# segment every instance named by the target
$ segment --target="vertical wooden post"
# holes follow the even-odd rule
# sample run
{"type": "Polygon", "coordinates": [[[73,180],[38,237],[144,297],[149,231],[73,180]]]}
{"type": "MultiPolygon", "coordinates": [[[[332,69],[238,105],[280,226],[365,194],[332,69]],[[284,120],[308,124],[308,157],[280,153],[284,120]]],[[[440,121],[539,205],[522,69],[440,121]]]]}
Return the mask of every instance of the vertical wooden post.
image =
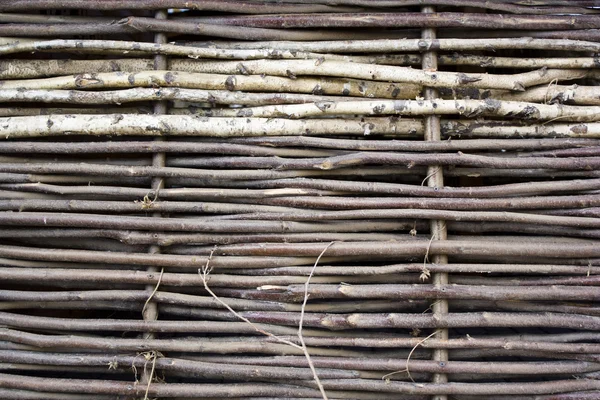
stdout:
{"type": "MultiPolygon", "coordinates": [[[[156,302],[149,301],[143,311],[143,319],[146,321],[158,320],[158,307],[156,302]]],[[[153,195],[152,201],[156,200],[160,194],[160,190],[164,187],[164,178],[154,177],[152,180],[151,187],[153,195]]],[[[168,67],[167,55],[158,55],[154,56],[154,70],[166,70],[168,67]]],[[[152,167],[165,167],[166,163],[166,156],[163,151],[162,153],[153,153],[152,162],[152,167]]],[[[167,114],[168,110],[168,101],[159,101],[154,104],[153,111],[155,115],[167,114]]],[[[145,369],[141,380],[142,384],[148,385],[152,381],[153,377],[150,369],[145,369]]],[[[166,34],[157,32],[154,36],[154,42],[160,44],[165,44],[167,40],[166,34]]],[[[155,13],[155,18],[161,20],[167,19],[168,15],[167,10],[160,10],[155,13]]],[[[160,246],[156,245],[151,245],[147,251],[151,254],[156,254],[161,252],[160,246]]],[[[146,339],[152,339],[156,338],[156,334],[152,332],[145,332],[143,336],[146,339]]],[[[151,266],[146,269],[150,273],[160,273],[159,267],[151,266]]],[[[154,292],[156,285],[147,285],[146,288],[150,296],[154,292]]],[[[158,218],[162,217],[161,213],[152,213],[153,217],[158,218]]],[[[164,137],[157,137],[153,141],[163,141],[164,137]]]]}
{"type": "MultiPolygon", "coordinates": [[[[440,117],[435,115],[424,117],[425,127],[424,137],[426,141],[441,141],[440,117]]],[[[433,165],[428,167],[427,172],[427,185],[430,187],[444,187],[443,167],[433,165]]],[[[441,220],[432,220],[430,223],[430,232],[433,240],[447,240],[447,235],[446,221],[441,220]]],[[[428,71],[436,71],[438,66],[437,59],[437,53],[433,51],[428,51],[423,54],[422,65],[422,69],[428,71]]],[[[433,303],[432,310],[435,317],[443,316],[448,314],[448,300],[439,300],[433,303]]],[[[433,354],[433,360],[440,362],[448,362],[448,351],[445,349],[434,349],[433,354]]],[[[434,285],[448,284],[448,273],[433,273],[432,280],[434,285]]],[[[424,99],[429,100],[434,99],[438,97],[437,89],[425,87],[424,90],[424,99]]],[[[422,30],[422,38],[430,40],[436,38],[436,31],[433,27],[422,30]]],[[[448,257],[444,255],[433,255],[432,262],[438,264],[448,264],[448,257]]],[[[443,383],[447,382],[447,376],[444,374],[434,374],[433,379],[433,383],[443,383]]],[[[440,329],[434,338],[441,339],[448,339],[448,329],[440,329]]],[[[435,12],[434,7],[422,7],[422,13],[431,13],[435,12]]],[[[433,400],[447,400],[447,395],[434,395],[433,400]]]]}

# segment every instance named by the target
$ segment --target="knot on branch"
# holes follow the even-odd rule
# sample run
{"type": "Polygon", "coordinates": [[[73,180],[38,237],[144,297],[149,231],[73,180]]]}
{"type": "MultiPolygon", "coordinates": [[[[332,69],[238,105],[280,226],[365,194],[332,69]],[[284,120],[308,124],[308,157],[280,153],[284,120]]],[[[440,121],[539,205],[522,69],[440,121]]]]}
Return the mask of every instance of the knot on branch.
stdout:
{"type": "Polygon", "coordinates": [[[226,85],[227,90],[232,91],[236,90],[235,89],[236,83],[236,79],[234,75],[230,75],[232,76],[228,76],[225,82],[225,87],[226,85]]]}
{"type": "Polygon", "coordinates": [[[316,102],[315,105],[320,111],[324,112],[330,108],[331,108],[334,103],[329,101],[324,101],[326,102],[316,102]]]}
{"type": "Polygon", "coordinates": [[[539,118],[540,114],[538,108],[529,105],[525,107],[520,111],[515,113],[511,113],[513,112],[507,114],[508,117],[515,117],[521,119],[535,119],[539,118]]]}
{"type": "Polygon", "coordinates": [[[75,86],[79,88],[82,88],[97,84],[102,85],[103,81],[97,78],[95,74],[81,74],[76,76],[75,81],[75,86]]]}
{"type": "Polygon", "coordinates": [[[463,73],[459,73],[458,76],[458,83],[462,85],[472,83],[477,82],[482,80],[482,78],[478,77],[469,76],[463,73]]]}
{"type": "Polygon", "coordinates": [[[245,75],[250,75],[250,72],[244,64],[240,63],[239,62],[236,66],[236,69],[240,74],[245,75]]]}

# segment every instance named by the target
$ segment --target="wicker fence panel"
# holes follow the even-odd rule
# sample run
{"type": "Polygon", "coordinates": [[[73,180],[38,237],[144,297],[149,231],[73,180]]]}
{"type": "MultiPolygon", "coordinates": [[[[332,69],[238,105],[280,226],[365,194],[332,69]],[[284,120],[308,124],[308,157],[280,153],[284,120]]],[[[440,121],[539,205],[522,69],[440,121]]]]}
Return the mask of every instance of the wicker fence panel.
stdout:
{"type": "Polygon", "coordinates": [[[0,4],[0,399],[197,399],[201,398],[390,399],[600,399],[600,1],[310,0],[214,1],[145,0],[12,0],[0,4]]]}

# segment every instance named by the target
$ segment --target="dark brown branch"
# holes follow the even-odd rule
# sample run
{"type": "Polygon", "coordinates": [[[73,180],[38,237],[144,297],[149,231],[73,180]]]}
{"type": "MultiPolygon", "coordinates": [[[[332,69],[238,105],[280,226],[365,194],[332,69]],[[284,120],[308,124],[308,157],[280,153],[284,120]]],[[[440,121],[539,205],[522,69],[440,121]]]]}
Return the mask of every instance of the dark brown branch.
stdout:
{"type": "Polygon", "coordinates": [[[467,16],[463,13],[442,12],[429,14],[417,13],[341,13],[317,15],[313,14],[299,14],[283,16],[240,16],[211,18],[210,22],[215,24],[267,28],[315,28],[319,27],[334,28],[346,27],[359,28],[371,27],[416,28],[469,28],[502,29],[553,30],[584,29],[600,27],[600,23],[596,16],[573,15],[568,20],[561,16],[547,15],[501,15],[477,13],[471,13],[467,16]]]}

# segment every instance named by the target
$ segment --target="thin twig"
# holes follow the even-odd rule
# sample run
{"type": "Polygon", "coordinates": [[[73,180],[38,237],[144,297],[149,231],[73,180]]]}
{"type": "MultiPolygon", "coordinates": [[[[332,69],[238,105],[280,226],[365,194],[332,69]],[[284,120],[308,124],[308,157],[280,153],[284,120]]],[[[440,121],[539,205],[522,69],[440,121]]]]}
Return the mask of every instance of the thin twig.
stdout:
{"type": "Polygon", "coordinates": [[[150,387],[151,384],[154,376],[156,363],[156,358],[157,360],[158,355],[156,351],[153,351],[149,353],[149,355],[152,359],[152,366],[148,381],[144,397],[144,400],[149,400],[148,395],[150,387]]]}
{"type": "Polygon", "coordinates": [[[164,272],[164,267],[162,267],[160,273],[159,278],[155,287],[153,291],[148,298],[145,303],[142,310],[142,315],[144,314],[147,307],[149,303],[157,291],[161,282],[164,272]]]}
{"type": "Polygon", "coordinates": [[[406,363],[406,368],[402,370],[392,372],[387,374],[383,376],[382,377],[383,380],[386,380],[391,376],[399,373],[406,372],[411,381],[416,383],[414,379],[412,377],[409,370],[409,362],[412,355],[417,348],[419,346],[429,339],[430,338],[435,335],[440,331],[438,329],[431,334],[426,337],[422,340],[417,343],[411,350],[407,358],[406,363]]]}
{"type": "Polygon", "coordinates": [[[425,182],[431,177],[437,173],[440,169],[439,165],[438,167],[437,165],[434,170],[427,175],[423,180],[420,186],[424,186],[425,182]]]}
{"type": "Polygon", "coordinates": [[[315,381],[322,395],[324,400],[328,399],[323,386],[318,376],[307,349],[302,333],[302,329],[304,313],[308,297],[308,287],[311,278],[317,266],[320,259],[328,248],[336,242],[330,242],[318,257],[316,261],[305,285],[305,290],[304,301],[302,306],[298,332],[298,336],[301,346],[285,339],[279,337],[258,327],[246,318],[240,315],[218,297],[208,286],[208,276],[212,269],[209,265],[217,246],[212,249],[205,265],[199,272],[204,285],[205,290],[216,300],[225,307],[238,318],[252,326],[257,331],[282,343],[287,344],[295,348],[302,350],[306,358],[313,375],[315,381]]]}
{"type": "Polygon", "coordinates": [[[423,267],[425,270],[426,268],[426,264],[429,260],[429,252],[433,241],[439,233],[441,231],[445,229],[446,228],[446,224],[444,223],[443,225],[438,228],[435,232],[433,232],[428,244],[424,258],[423,267]]]}
{"type": "Polygon", "coordinates": [[[328,398],[326,394],[323,386],[318,376],[315,368],[307,349],[302,333],[303,324],[305,309],[309,296],[308,292],[310,281],[313,275],[320,260],[325,253],[335,242],[334,240],[327,245],[319,255],[316,260],[310,273],[305,284],[304,299],[301,308],[301,312],[298,331],[298,337],[303,351],[314,377],[314,379],[322,395],[323,399],[327,400],[328,398]]]}
{"type": "Polygon", "coordinates": [[[211,251],[204,267],[202,267],[199,271],[200,276],[203,282],[204,287],[207,292],[218,302],[222,305],[234,315],[241,320],[245,322],[254,328],[258,332],[264,335],[272,338],[279,342],[286,344],[298,349],[303,350],[302,346],[277,336],[260,328],[246,318],[242,316],[234,310],[227,304],[223,301],[210,289],[208,285],[209,275],[212,269],[209,265],[217,246],[215,246],[211,251]]]}
{"type": "Polygon", "coordinates": [[[556,87],[558,84],[558,78],[555,78],[549,83],[546,89],[546,93],[544,95],[544,104],[548,104],[548,94],[552,85],[554,84],[556,87]]]}

